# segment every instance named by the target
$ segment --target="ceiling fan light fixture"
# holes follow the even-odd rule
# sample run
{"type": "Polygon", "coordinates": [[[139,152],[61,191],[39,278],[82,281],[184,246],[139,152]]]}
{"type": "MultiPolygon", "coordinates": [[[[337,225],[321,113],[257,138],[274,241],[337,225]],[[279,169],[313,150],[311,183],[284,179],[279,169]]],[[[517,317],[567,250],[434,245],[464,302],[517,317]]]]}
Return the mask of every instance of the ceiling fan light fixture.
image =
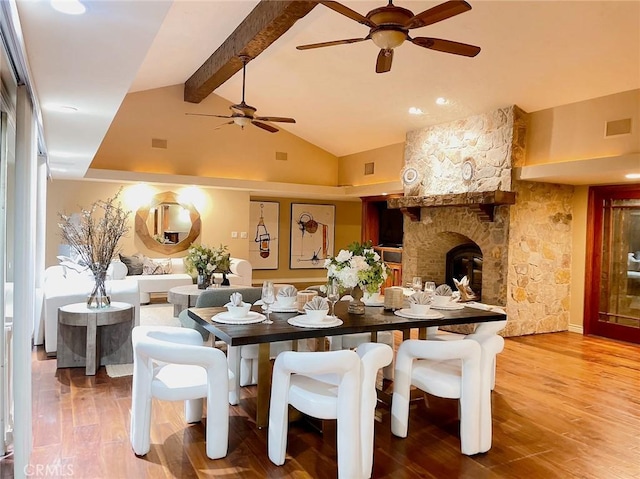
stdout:
{"type": "Polygon", "coordinates": [[[245,117],[234,117],[233,120],[235,124],[243,128],[251,124],[251,118],[245,117]]]}
{"type": "Polygon", "coordinates": [[[371,38],[375,45],[384,50],[390,50],[395,48],[401,45],[406,40],[407,36],[405,32],[400,30],[384,29],[380,29],[370,34],[371,38]]]}

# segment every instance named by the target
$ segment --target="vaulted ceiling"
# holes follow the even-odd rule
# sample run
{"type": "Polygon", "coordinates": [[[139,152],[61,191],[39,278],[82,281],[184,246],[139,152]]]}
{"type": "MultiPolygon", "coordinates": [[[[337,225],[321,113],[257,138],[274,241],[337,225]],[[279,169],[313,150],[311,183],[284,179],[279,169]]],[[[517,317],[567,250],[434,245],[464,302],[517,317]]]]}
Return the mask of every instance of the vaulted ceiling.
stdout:
{"type": "MultiPolygon", "coordinates": [[[[304,51],[296,50],[297,45],[366,36],[368,28],[320,4],[247,65],[247,102],[259,109],[258,114],[295,117],[298,123],[277,125],[339,157],[403,141],[407,131],[515,104],[530,112],[619,92],[640,88],[640,1],[510,1],[470,0],[472,10],[441,22],[413,30],[412,35],[442,38],[480,46],[482,50],[475,59],[447,54],[405,43],[396,50],[391,71],[380,75],[374,71],[378,48],[370,41],[304,51]],[[421,108],[423,115],[409,116],[409,107],[421,108]],[[437,97],[447,98],[448,104],[436,105],[437,97]]],[[[87,12],[79,16],[66,16],[51,9],[48,2],[38,0],[17,2],[27,56],[43,112],[46,142],[54,177],[83,176],[126,93],[184,83],[217,49],[259,2],[247,1],[85,1],[87,12]],[[73,114],[57,111],[54,106],[74,106],[78,111],[73,114]]],[[[239,102],[242,88],[241,74],[236,74],[214,91],[233,103],[239,102]]],[[[345,5],[363,15],[386,2],[346,1],[345,5]]],[[[441,2],[399,0],[395,3],[418,13],[441,2]]]]}

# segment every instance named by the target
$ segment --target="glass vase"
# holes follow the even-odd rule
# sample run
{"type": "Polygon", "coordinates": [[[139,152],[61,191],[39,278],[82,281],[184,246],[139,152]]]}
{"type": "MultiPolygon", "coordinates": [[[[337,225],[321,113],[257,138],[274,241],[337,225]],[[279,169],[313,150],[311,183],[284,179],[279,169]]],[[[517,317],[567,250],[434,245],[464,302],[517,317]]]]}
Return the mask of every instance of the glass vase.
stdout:
{"type": "Polygon", "coordinates": [[[94,280],[94,285],[91,292],[87,298],[87,307],[92,308],[105,308],[110,306],[111,302],[111,297],[107,294],[106,283],[106,275],[107,267],[96,262],[91,268],[94,280]]]}
{"type": "Polygon", "coordinates": [[[210,276],[202,271],[199,271],[197,277],[197,288],[199,289],[203,289],[203,290],[208,288],[210,284],[210,276]]]}
{"type": "Polygon", "coordinates": [[[353,299],[349,302],[348,309],[348,313],[353,314],[364,314],[365,310],[365,304],[362,302],[363,292],[360,286],[356,285],[352,290],[351,295],[353,299]]]}

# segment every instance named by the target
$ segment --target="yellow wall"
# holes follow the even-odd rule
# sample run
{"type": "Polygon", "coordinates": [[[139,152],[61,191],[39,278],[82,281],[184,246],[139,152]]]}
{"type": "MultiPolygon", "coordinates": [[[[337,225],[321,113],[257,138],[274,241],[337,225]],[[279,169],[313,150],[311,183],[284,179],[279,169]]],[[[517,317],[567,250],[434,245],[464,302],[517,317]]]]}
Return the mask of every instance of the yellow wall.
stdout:
{"type": "MultiPolygon", "coordinates": [[[[258,284],[265,279],[272,279],[287,283],[296,283],[297,285],[320,284],[326,282],[326,269],[289,269],[289,260],[291,229],[291,203],[324,204],[332,204],[336,205],[335,214],[335,241],[334,254],[343,249],[351,242],[360,240],[361,228],[361,202],[338,202],[290,199],[286,198],[277,198],[255,197],[252,201],[279,201],[279,253],[278,270],[254,270],[253,275],[254,282],[258,284]]],[[[249,236],[253,238],[251,231],[249,236]]]]}
{"type": "Polygon", "coordinates": [[[527,140],[527,166],[576,160],[619,156],[640,152],[640,89],[607,96],[535,112],[530,114],[529,134],[527,140]],[[613,136],[605,138],[605,122],[631,118],[632,130],[631,134],[613,136]]]}
{"type": "Polygon", "coordinates": [[[338,177],[339,185],[347,185],[356,186],[381,183],[395,181],[399,180],[401,170],[404,166],[404,143],[399,143],[384,147],[346,156],[340,158],[339,165],[339,173],[338,177]],[[364,175],[364,164],[374,162],[374,174],[370,175],[364,175]]]}
{"type": "Polygon", "coordinates": [[[572,209],[573,220],[572,218],[571,282],[570,289],[571,293],[570,306],[569,329],[576,332],[582,332],[584,319],[585,285],[587,222],[588,192],[588,187],[580,186],[576,186],[574,190],[572,209]]]}
{"type": "MultiPolygon", "coordinates": [[[[150,257],[161,257],[165,255],[147,249],[134,233],[135,211],[145,199],[161,192],[172,191],[178,194],[187,193],[193,199],[193,203],[200,214],[202,223],[202,232],[196,243],[216,246],[222,243],[228,246],[232,256],[249,259],[249,243],[254,237],[253,225],[249,225],[249,208],[251,199],[260,199],[280,202],[279,270],[254,271],[254,280],[258,284],[264,279],[273,279],[279,282],[299,282],[304,285],[323,283],[327,272],[323,269],[289,270],[290,210],[291,202],[304,203],[335,204],[336,210],[335,251],[346,247],[350,242],[360,240],[361,220],[361,203],[357,201],[338,202],[281,198],[251,198],[248,192],[210,188],[204,188],[174,185],[145,185],[146,194],[141,192],[140,185],[81,180],[54,180],[48,184],[47,201],[46,267],[57,263],[58,246],[61,242],[58,225],[58,213],[72,214],[90,206],[97,200],[113,197],[122,186],[121,201],[124,207],[132,211],[129,222],[131,231],[120,241],[120,250],[128,255],[138,252],[150,257]],[[241,238],[241,232],[248,232],[246,240],[241,238]],[[231,238],[232,231],[238,232],[238,238],[231,238]]],[[[171,256],[180,257],[187,255],[184,251],[171,256]]]]}
{"type": "Polygon", "coordinates": [[[183,102],[183,84],[140,92],[131,93],[126,96],[113,121],[92,163],[90,168],[222,178],[237,178],[249,180],[336,186],[338,179],[338,158],[331,154],[283,130],[273,134],[251,125],[242,129],[236,125],[228,125],[215,129],[227,120],[213,117],[187,116],[186,112],[230,115],[229,102],[213,94],[199,104],[183,102]],[[152,139],[167,140],[167,149],[151,148],[152,139]],[[287,161],[276,160],[276,152],[287,153],[287,161]]]}
{"type": "MultiPolygon", "coordinates": [[[[58,213],[63,212],[67,214],[79,212],[81,208],[88,208],[97,200],[113,197],[122,186],[121,203],[127,209],[133,210],[129,219],[130,231],[120,242],[120,248],[123,253],[129,255],[138,251],[150,257],[161,257],[165,255],[147,249],[134,233],[135,212],[146,196],[136,191],[137,185],[78,180],[54,180],[48,184],[47,201],[47,215],[46,266],[57,263],[56,257],[58,248],[61,241],[58,226],[58,213]]],[[[249,223],[249,196],[247,192],[215,189],[194,188],[195,193],[193,202],[200,214],[202,223],[202,230],[197,242],[213,246],[224,244],[228,246],[233,257],[248,258],[248,240],[231,239],[231,231],[248,231],[249,223]]],[[[150,193],[148,198],[157,193],[171,191],[180,194],[188,190],[188,186],[148,185],[150,193]]],[[[183,252],[171,256],[184,256],[187,252],[183,252]]]]}

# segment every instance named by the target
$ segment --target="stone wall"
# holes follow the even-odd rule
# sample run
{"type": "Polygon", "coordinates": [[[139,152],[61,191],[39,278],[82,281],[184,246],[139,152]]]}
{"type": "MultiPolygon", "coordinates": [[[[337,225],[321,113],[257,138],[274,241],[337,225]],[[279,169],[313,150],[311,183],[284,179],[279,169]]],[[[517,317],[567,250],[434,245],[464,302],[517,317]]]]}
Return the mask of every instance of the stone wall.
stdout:
{"type": "Polygon", "coordinates": [[[459,244],[475,242],[483,252],[482,302],[505,306],[509,320],[504,334],[508,336],[567,330],[569,321],[571,246],[571,200],[574,187],[512,180],[512,168],[524,165],[527,115],[515,106],[482,115],[409,133],[405,149],[405,167],[414,166],[419,172],[422,182],[405,190],[405,196],[433,196],[467,192],[503,190],[516,192],[516,205],[496,207],[493,221],[486,221],[468,207],[423,207],[420,211],[420,220],[415,222],[405,217],[404,228],[403,283],[417,275],[440,284],[445,280],[446,253],[459,244]],[[474,176],[469,180],[463,180],[460,169],[465,160],[474,163],[474,176]]]}

